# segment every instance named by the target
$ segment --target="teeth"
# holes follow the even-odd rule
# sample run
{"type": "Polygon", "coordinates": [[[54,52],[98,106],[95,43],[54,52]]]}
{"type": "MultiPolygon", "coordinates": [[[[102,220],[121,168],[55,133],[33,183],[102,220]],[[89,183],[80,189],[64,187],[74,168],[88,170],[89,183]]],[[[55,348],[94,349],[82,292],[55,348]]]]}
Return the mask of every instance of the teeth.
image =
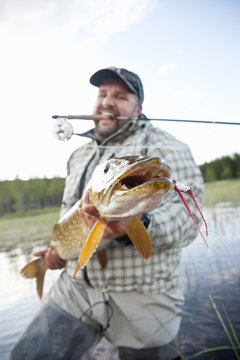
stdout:
{"type": "Polygon", "coordinates": [[[110,116],[114,116],[114,114],[112,113],[106,112],[102,112],[102,115],[110,116]]]}

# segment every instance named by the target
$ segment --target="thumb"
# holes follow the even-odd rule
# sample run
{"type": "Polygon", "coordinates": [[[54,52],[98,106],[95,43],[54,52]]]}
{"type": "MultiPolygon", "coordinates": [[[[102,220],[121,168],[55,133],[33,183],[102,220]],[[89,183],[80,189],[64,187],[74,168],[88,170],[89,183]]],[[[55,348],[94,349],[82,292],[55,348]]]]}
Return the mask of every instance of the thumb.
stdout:
{"type": "Polygon", "coordinates": [[[35,252],[32,254],[35,256],[40,256],[40,257],[44,256],[47,250],[43,250],[35,252]]]}

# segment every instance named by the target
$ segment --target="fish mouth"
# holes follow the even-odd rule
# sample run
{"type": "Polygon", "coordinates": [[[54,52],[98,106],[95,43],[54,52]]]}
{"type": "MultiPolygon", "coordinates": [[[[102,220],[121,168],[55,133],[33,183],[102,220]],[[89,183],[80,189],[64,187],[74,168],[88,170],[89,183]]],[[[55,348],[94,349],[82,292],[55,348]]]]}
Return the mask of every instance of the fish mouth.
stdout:
{"type": "Polygon", "coordinates": [[[130,175],[120,180],[120,182],[116,185],[114,189],[123,190],[128,190],[140,188],[146,185],[153,183],[157,181],[163,181],[170,180],[170,179],[166,177],[160,176],[160,174],[153,174],[149,171],[144,174],[139,174],[138,172],[135,174],[130,175]]]}
{"type": "MultiPolygon", "coordinates": [[[[134,158],[124,157],[125,163],[121,174],[114,180],[112,185],[105,194],[105,198],[102,202],[100,211],[103,217],[109,221],[119,221],[151,211],[160,204],[165,195],[174,188],[174,184],[170,177],[170,166],[158,157],[150,157],[138,159],[134,158]]],[[[105,167],[105,172],[108,173],[111,164],[105,167]]],[[[115,161],[115,167],[118,168],[118,163],[115,161]]],[[[120,162],[123,159],[119,158],[120,162]]]]}
{"type": "Polygon", "coordinates": [[[136,191],[148,187],[152,186],[156,183],[160,184],[161,181],[163,186],[167,185],[171,187],[172,181],[170,178],[170,168],[167,163],[161,161],[160,158],[155,157],[153,158],[144,158],[135,164],[131,170],[131,168],[122,175],[115,184],[113,188],[111,193],[118,191],[126,192],[134,190],[136,191]]]}
{"type": "Polygon", "coordinates": [[[141,157],[135,155],[109,159],[106,163],[101,164],[96,169],[94,180],[90,185],[90,198],[93,204],[98,210],[102,218],[112,221],[121,219],[151,211],[157,206],[168,192],[174,188],[174,184],[170,177],[170,167],[167,162],[158,157],[141,157]],[[101,175],[103,180],[101,183],[101,175]]]}

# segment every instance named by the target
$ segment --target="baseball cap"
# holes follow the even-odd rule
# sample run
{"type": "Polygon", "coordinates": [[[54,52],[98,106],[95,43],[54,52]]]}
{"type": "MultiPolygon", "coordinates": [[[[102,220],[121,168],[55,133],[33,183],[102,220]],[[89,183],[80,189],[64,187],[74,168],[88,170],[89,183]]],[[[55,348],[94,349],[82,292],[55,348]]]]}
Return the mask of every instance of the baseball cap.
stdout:
{"type": "Polygon", "coordinates": [[[102,69],[94,73],[90,78],[90,83],[95,86],[100,86],[106,79],[111,78],[119,78],[126,84],[130,91],[137,95],[142,105],[144,98],[144,93],[142,83],[138,75],[124,68],[108,67],[109,68],[102,69]]]}

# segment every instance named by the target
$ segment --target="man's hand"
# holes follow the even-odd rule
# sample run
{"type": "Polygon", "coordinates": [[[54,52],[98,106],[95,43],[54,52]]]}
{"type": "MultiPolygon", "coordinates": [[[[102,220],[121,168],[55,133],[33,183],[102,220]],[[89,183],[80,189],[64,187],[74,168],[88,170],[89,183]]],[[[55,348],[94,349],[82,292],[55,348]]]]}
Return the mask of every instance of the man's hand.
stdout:
{"type": "MultiPolygon", "coordinates": [[[[88,192],[84,198],[84,203],[81,209],[79,209],[79,214],[85,223],[91,228],[93,227],[96,222],[100,217],[96,208],[89,203],[89,194],[88,192]]],[[[45,256],[45,259],[47,268],[54,270],[55,269],[60,269],[64,267],[66,263],[66,261],[59,257],[53,249],[49,248],[47,250],[39,251],[34,253],[34,256],[45,256]]],[[[107,224],[102,238],[109,239],[113,239],[122,237],[126,235],[125,227],[125,223],[120,221],[115,221],[107,224]]]]}
{"type": "Polygon", "coordinates": [[[59,257],[55,251],[53,249],[49,248],[47,250],[39,251],[34,253],[34,256],[45,256],[45,260],[47,268],[54,270],[57,269],[61,269],[65,266],[66,262],[66,261],[59,257]]]}
{"type": "MultiPolygon", "coordinates": [[[[84,198],[84,203],[81,209],[79,209],[79,214],[85,223],[91,228],[93,227],[96,222],[100,217],[96,208],[89,203],[89,193],[87,193],[84,198]]],[[[103,236],[103,238],[108,239],[112,239],[124,236],[126,235],[125,227],[125,223],[120,221],[115,221],[108,223],[105,229],[103,236]]]]}

